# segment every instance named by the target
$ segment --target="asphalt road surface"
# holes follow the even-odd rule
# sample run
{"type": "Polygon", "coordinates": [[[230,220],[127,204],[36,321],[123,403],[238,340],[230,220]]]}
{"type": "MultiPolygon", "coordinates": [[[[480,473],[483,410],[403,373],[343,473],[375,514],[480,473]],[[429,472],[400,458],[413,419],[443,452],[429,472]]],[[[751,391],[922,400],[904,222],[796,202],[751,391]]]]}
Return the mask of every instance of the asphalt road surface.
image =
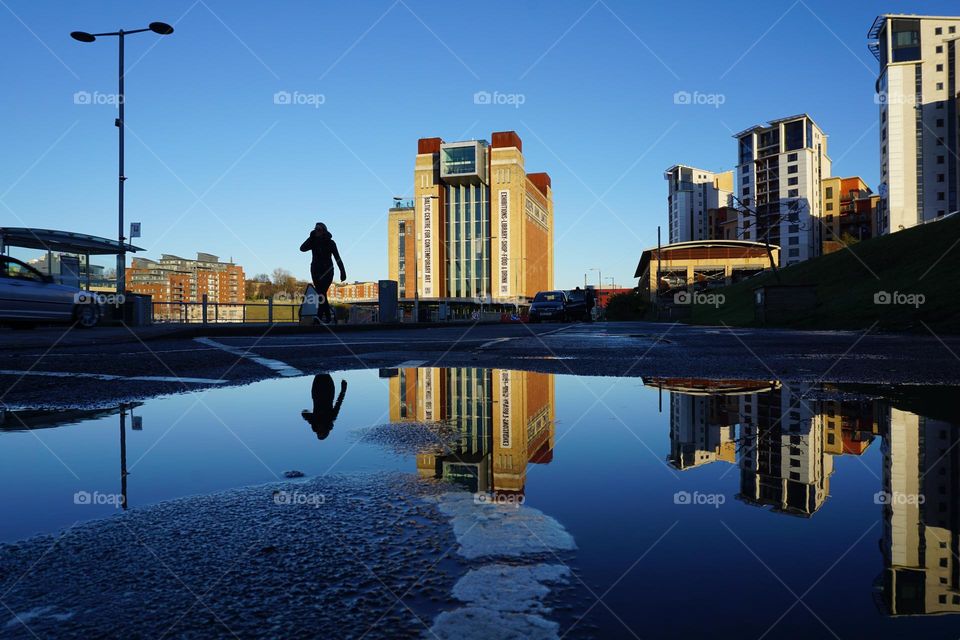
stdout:
{"type": "Polygon", "coordinates": [[[332,331],[324,327],[293,334],[174,337],[141,336],[125,330],[125,340],[104,328],[81,333],[79,341],[62,328],[44,328],[32,332],[0,330],[0,407],[82,407],[230,384],[242,384],[270,377],[304,375],[343,369],[430,366],[465,366],[507,368],[582,375],[689,377],[713,379],[759,379],[792,382],[857,382],[887,384],[960,384],[960,336],[914,335],[834,331],[810,332],[631,322],[557,325],[482,324],[421,328],[390,328],[359,331],[332,331]]]}

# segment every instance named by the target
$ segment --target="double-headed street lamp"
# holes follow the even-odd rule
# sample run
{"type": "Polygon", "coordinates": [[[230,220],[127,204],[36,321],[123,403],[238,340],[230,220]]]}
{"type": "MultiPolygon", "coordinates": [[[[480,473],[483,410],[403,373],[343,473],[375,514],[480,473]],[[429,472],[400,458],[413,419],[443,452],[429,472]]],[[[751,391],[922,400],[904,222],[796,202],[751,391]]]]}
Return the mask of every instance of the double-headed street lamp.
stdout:
{"type": "Polygon", "coordinates": [[[119,116],[114,122],[119,131],[119,175],[118,198],[118,230],[119,252],[117,256],[116,281],[116,288],[118,293],[122,293],[125,289],[124,200],[124,183],[126,179],[124,171],[124,40],[126,35],[150,31],[159,35],[170,35],[175,31],[171,25],[161,22],[153,22],[146,28],[92,34],[80,31],[71,32],[71,37],[79,42],[86,43],[94,42],[98,37],[115,36],[119,37],[119,65],[118,102],[119,116]]]}

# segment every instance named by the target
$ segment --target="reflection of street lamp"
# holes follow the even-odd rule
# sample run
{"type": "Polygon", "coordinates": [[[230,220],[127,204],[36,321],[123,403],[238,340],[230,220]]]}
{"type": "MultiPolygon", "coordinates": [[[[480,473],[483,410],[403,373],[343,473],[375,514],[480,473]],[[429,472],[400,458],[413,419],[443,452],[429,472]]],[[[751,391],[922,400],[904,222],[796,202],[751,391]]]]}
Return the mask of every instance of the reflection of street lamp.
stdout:
{"type": "Polygon", "coordinates": [[[93,34],[76,30],[70,34],[73,39],[83,43],[90,43],[95,41],[97,37],[108,36],[117,36],[119,40],[119,47],[118,118],[114,121],[119,131],[119,175],[118,198],[118,238],[120,246],[117,258],[116,289],[118,293],[124,291],[125,283],[124,216],[124,183],[126,179],[124,174],[124,39],[126,35],[150,31],[160,35],[170,35],[175,31],[172,26],[162,22],[153,22],[146,28],[99,33],[93,34]]]}
{"type": "MultiPolygon", "coordinates": [[[[602,287],[602,271],[598,268],[589,268],[588,271],[594,271],[598,272],[598,287],[597,292],[599,297],[599,291],[602,287]]],[[[599,299],[598,302],[598,306],[600,306],[599,303],[599,299]]]]}

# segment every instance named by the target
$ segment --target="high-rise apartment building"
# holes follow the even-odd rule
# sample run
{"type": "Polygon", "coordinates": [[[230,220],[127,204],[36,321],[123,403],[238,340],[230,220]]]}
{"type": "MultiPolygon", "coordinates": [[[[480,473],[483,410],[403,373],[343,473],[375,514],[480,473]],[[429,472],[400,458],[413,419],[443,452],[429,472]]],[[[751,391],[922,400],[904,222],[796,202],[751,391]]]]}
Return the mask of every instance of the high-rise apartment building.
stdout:
{"type": "Polygon", "coordinates": [[[780,265],[787,266],[817,256],[821,250],[822,180],[831,176],[831,162],[827,152],[827,136],[808,115],[802,114],[769,122],[766,126],[756,126],[734,135],[738,142],[737,188],[735,194],[742,204],[738,217],[738,235],[741,240],[764,241],[766,236],[770,244],[780,246],[780,265]]]}
{"type": "Polygon", "coordinates": [[[539,291],[553,288],[553,201],[551,181],[547,173],[526,173],[521,138],[513,131],[492,133],[491,141],[477,140],[448,143],[439,138],[420,138],[414,169],[414,198],[412,203],[396,203],[388,217],[388,259],[390,278],[399,280],[401,300],[412,300],[416,293],[422,306],[466,309],[480,301],[489,304],[523,304],[539,291]]]}
{"type": "Polygon", "coordinates": [[[960,185],[960,163],[958,159],[958,100],[960,96],[957,80],[960,51],[957,40],[960,35],[960,17],[945,17],[887,14],[876,18],[868,34],[869,47],[879,61],[879,75],[876,86],[880,125],[881,169],[881,233],[895,232],[957,211],[960,185]]]}
{"type": "Polygon", "coordinates": [[[720,223],[726,220],[726,215],[720,212],[732,206],[733,171],[715,173],[689,166],[677,164],[667,169],[664,174],[668,184],[669,243],[723,238],[720,223]]]}

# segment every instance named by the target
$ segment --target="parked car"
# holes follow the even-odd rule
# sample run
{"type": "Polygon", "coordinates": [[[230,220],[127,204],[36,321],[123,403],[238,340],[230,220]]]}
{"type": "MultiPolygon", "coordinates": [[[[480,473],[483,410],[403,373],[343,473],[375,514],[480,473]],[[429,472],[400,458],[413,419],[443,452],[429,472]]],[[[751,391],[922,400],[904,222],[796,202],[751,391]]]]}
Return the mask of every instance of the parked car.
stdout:
{"type": "Polygon", "coordinates": [[[566,292],[557,290],[559,291],[542,291],[537,293],[529,310],[529,322],[539,322],[544,320],[565,321],[569,318],[567,310],[568,298],[566,292]]]}
{"type": "Polygon", "coordinates": [[[55,283],[53,279],[25,263],[12,257],[0,255],[0,323],[18,326],[31,326],[41,322],[75,322],[82,327],[91,327],[96,325],[102,317],[101,307],[95,295],[75,287],[55,283]]]}

